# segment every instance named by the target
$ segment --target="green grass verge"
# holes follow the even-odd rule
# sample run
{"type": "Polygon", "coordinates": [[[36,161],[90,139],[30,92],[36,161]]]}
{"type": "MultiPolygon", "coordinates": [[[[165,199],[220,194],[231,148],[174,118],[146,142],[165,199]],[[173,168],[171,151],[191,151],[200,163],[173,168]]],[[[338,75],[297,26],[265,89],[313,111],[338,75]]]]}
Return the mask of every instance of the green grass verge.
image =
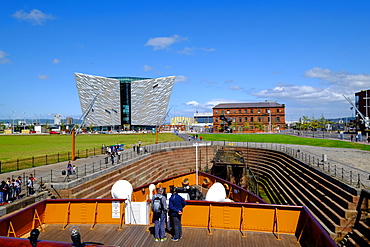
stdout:
{"type": "MultiPolygon", "coordinates": [[[[70,135],[2,135],[0,138],[0,161],[28,158],[34,156],[54,154],[71,151],[72,143],[72,139],[70,135]]],[[[154,144],[156,140],[156,134],[121,134],[93,135],[83,134],[76,137],[76,150],[99,148],[103,145],[125,144],[125,149],[132,147],[132,144],[136,143],[140,140],[143,145],[154,144]]],[[[183,140],[174,134],[160,133],[158,136],[158,142],[166,142],[181,141],[183,140]]]]}
{"type": "MultiPolygon", "coordinates": [[[[61,153],[71,151],[71,135],[0,135],[0,161],[28,158],[28,157],[61,153]]],[[[279,134],[204,134],[202,136],[204,141],[219,141],[242,142],[252,142],[275,143],[304,145],[324,147],[347,148],[359,149],[363,150],[370,151],[370,145],[345,141],[314,138],[308,138],[279,134]]],[[[118,143],[125,144],[125,149],[130,148],[141,139],[142,145],[154,144],[156,139],[155,134],[141,134],[89,135],[85,134],[76,136],[76,150],[80,150],[97,148],[101,148],[102,144],[107,145],[112,145],[118,143]]],[[[182,141],[182,139],[175,135],[167,133],[160,133],[158,140],[160,142],[182,141]]]]}
{"type": "Polygon", "coordinates": [[[204,141],[219,141],[242,142],[252,142],[275,143],[288,144],[303,145],[324,147],[343,148],[349,148],[370,151],[370,145],[362,143],[351,142],[339,140],[335,140],[315,138],[308,138],[288,135],[280,134],[207,134],[199,135],[199,133],[197,137],[202,136],[204,141]]]}

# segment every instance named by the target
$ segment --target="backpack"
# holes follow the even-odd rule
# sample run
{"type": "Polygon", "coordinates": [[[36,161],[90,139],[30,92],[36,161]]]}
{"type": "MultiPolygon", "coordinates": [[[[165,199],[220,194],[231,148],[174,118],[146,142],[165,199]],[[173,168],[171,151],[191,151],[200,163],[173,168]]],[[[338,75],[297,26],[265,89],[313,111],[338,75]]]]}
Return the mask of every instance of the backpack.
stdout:
{"type": "Polygon", "coordinates": [[[163,210],[162,199],[162,195],[158,195],[160,194],[156,195],[156,196],[152,202],[152,211],[155,213],[161,213],[163,210]]]}

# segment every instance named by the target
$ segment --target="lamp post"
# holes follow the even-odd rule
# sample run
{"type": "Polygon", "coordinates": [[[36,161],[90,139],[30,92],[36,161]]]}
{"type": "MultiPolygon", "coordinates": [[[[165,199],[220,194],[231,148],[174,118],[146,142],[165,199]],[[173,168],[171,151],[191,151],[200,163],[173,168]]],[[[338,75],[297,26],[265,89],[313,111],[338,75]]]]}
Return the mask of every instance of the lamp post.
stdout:
{"type": "Polygon", "coordinates": [[[269,117],[269,132],[271,135],[271,109],[268,109],[269,117]]]}
{"type": "Polygon", "coordinates": [[[13,110],[13,114],[12,125],[13,133],[12,133],[13,135],[15,130],[14,125],[14,113],[15,113],[13,110]]]}
{"type": "Polygon", "coordinates": [[[24,111],[24,121],[23,123],[24,127],[24,131],[26,126],[25,115],[26,113],[24,111]]]}

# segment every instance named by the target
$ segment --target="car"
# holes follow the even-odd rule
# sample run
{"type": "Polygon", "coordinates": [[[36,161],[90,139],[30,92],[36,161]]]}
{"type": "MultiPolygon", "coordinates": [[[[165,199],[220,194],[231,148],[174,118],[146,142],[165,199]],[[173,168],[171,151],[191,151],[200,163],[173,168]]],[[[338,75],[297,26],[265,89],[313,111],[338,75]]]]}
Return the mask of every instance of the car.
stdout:
{"type": "Polygon", "coordinates": [[[33,131],[29,131],[29,133],[36,133],[36,131],[32,130],[33,131]]]}
{"type": "Polygon", "coordinates": [[[48,133],[53,134],[60,134],[60,132],[55,131],[51,131],[48,133]]]}

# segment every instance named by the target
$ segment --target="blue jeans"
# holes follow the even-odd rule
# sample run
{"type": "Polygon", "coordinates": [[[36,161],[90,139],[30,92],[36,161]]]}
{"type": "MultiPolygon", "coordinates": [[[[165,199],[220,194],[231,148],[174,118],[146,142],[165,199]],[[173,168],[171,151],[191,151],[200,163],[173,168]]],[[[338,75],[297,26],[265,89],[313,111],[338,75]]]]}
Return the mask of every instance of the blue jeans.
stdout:
{"type": "Polygon", "coordinates": [[[3,192],[0,192],[0,204],[3,203],[3,192]]]}
{"type": "Polygon", "coordinates": [[[181,216],[183,215],[171,215],[173,222],[174,235],[172,236],[176,239],[180,239],[182,236],[182,231],[181,216]]]}
{"type": "Polygon", "coordinates": [[[154,220],[154,238],[159,238],[161,239],[165,237],[165,230],[166,214],[167,213],[163,212],[159,214],[154,214],[153,218],[154,220]]]}

